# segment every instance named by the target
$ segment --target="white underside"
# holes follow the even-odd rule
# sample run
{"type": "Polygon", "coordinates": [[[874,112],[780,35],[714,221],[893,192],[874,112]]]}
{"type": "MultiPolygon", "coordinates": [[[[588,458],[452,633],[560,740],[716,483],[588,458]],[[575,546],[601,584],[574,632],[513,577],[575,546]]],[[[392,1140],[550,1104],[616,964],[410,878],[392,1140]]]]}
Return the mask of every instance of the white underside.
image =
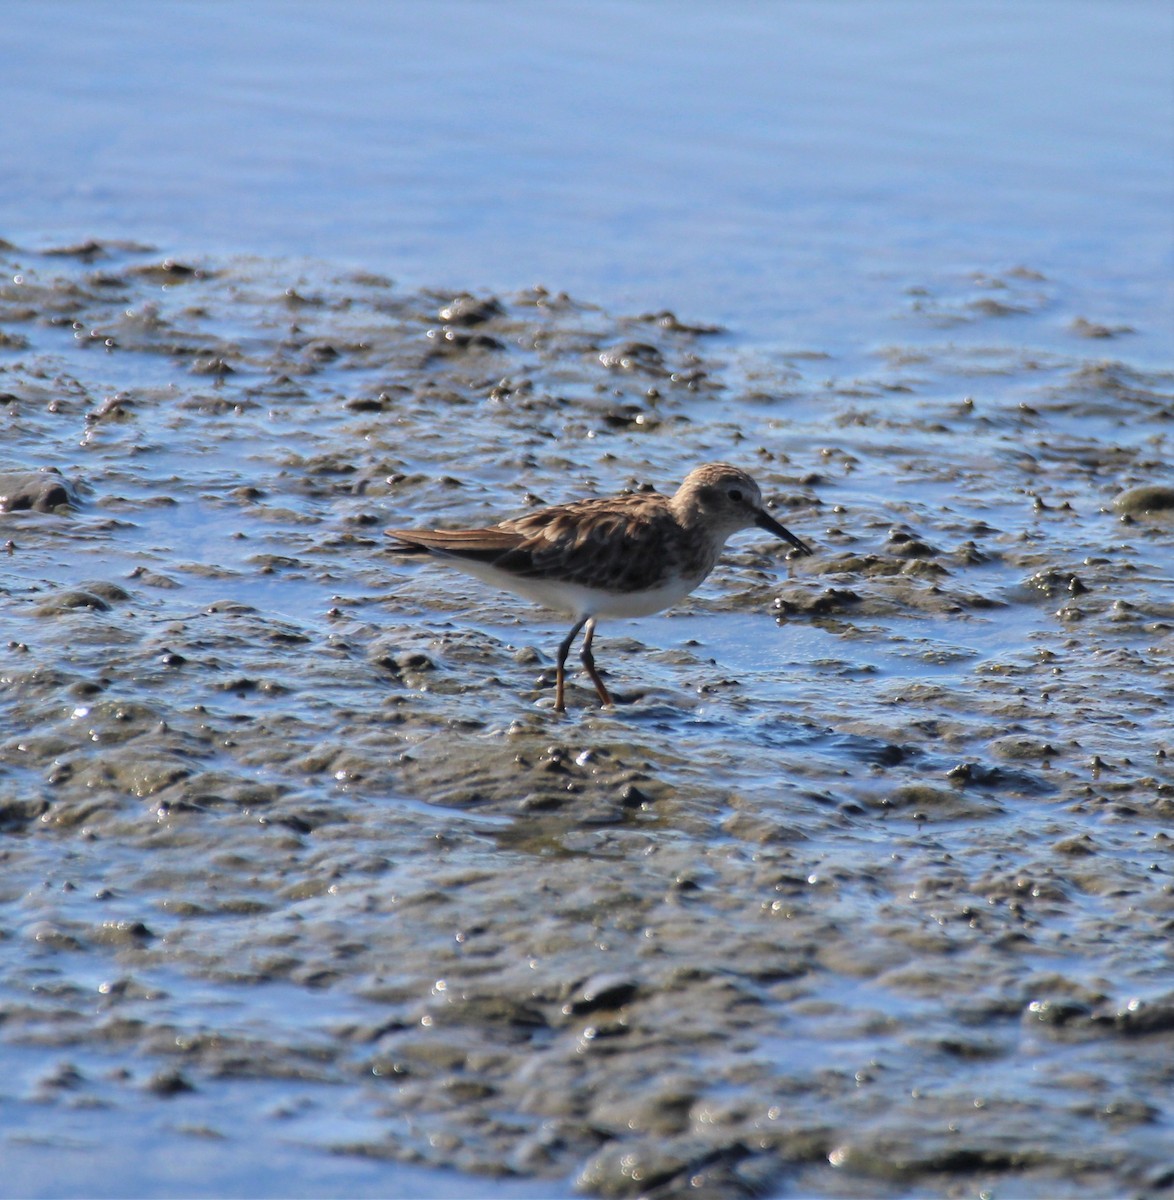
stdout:
{"type": "Polygon", "coordinates": [[[591,617],[635,618],[658,612],[680,601],[696,587],[700,580],[679,579],[657,588],[638,592],[614,593],[567,582],[520,578],[489,564],[438,554],[436,560],[499,588],[521,596],[546,608],[578,618],[591,617]]]}

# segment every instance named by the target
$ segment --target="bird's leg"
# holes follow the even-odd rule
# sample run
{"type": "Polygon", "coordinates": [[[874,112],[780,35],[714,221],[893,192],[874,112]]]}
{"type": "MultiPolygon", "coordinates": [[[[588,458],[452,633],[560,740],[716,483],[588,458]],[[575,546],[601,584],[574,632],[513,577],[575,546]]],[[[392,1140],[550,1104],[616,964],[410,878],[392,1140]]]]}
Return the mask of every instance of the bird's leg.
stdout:
{"type": "Polygon", "coordinates": [[[554,711],[558,713],[565,712],[564,694],[565,680],[565,664],[572,644],[579,632],[588,621],[586,616],[577,621],[560,645],[558,651],[556,677],[556,693],[554,711]]]}
{"type": "Polygon", "coordinates": [[[614,703],[596,668],[591,646],[596,625],[596,619],[592,618],[586,621],[586,630],[580,654],[581,658],[592,681],[603,706],[611,707],[614,703]]]}

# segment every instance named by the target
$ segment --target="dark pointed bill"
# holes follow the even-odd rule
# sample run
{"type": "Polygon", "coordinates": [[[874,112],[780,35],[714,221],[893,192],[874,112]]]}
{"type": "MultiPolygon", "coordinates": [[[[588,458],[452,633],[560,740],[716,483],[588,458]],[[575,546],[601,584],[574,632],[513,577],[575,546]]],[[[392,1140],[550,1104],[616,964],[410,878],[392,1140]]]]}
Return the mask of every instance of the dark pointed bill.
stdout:
{"type": "Polygon", "coordinates": [[[803,555],[812,555],[813,551],[805,542],[788,530],[764,510],[760,510],[754,522],[758,527],[771,533],[777,537],[788,542],[803,555]]]}

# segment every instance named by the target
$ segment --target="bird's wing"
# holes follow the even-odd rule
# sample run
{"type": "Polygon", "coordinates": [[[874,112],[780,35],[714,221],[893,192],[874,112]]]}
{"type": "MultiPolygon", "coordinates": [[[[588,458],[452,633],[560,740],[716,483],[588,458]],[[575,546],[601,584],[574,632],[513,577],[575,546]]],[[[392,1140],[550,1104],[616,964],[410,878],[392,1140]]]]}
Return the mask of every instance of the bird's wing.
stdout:
{"type": "Polygon", "coordinates": [[[519,546],[525,539],[523,535],[510,532],[500,527],[479,529],[453,530],[387,530],[385,535],[402,544],[391,547],[393,551],[410,554],[425,553],[490,560],[519,546]]]}
{"type": "Polygon", "coordinates": [[[602,579],[621,591],[639,587],[650,557],[662,554],[675,530],[654,520],[666,502],[662,496],[647,493],[601,500],[587,500],[551,507],[484,529],[447,531],[392,530],[387,534],[403,544],[395,549],[403,554],[422,553],[486,563],[522,578],[559,580],[596,585],[602,579]]]}

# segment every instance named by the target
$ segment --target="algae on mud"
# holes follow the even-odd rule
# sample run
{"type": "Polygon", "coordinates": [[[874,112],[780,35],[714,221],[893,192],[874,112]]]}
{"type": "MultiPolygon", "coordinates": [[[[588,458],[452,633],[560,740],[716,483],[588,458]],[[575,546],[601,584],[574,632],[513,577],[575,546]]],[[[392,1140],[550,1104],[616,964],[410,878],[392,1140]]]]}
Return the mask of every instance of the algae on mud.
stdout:
{"type": "Polygon", "coordinates": [[[513,297],[402,293],[388,280],[281,262],[176,263],[139,247],[87,243],[55,257],[8,249],[0,312],[6,470],[68,499],[5,506],[0,774],[3,1052],[29,1066],[3,1097],[10,1112],[38,1104],[43,1143],[8,1142],[26,1173],[87,1137],[77,1114],[114,1110],[190,1157],[193,1143],[312,1146],[356,1161],[453,1167],[516,1195],[532,1180],[606,1195],[927,1194],[1000,1185],[1020,1195],[1092,1195],[1169,1186],[1172,980],[1170,527],[1154,506],[1113,509],[1130,488],[1165,487],[1174,375],[1084,357],[1095,345],[1074,332],[1071,353],[1036,352],[1029,336],[1052,302],[1037,272],[1000,279],[997,308],[974,300],[981,279],[922,303],[920,336],[878,353],[868,374],[840,378],[817,346],[772,363],[664,313],[621,319],[540,288],[513,297]],[[688,466],[715,456],[744,462],[823,549],[790,574],[765,540],[736,546],[703,589],[674,613],[606,631],[617,712],[550,714],[552,616],[436,573],[404,572],[381,549],[384,524],[464,524],[575,494],[677,480],[688,466]],[[963,322],[991,338],[950,341],[963,322]],[[1000,328],[1012,307],[1022,343],[1000,328]]]}

